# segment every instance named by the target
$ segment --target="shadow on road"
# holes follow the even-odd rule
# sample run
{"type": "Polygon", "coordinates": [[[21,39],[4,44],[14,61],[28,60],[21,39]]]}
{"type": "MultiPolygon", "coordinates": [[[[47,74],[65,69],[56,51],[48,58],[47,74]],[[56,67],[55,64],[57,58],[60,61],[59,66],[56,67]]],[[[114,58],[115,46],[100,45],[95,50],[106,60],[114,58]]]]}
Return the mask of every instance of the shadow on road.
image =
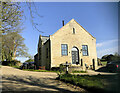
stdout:
{"type": "Polygon", "coordinates": [[[10,76],[3,76],[2,79],[3,79],[2,84],[3,82],[3,89],[2,87],[3,92],[1,93],[5,93],[9,91],[9,93],[84,93],[86,92],[82,92],[74,91],[74,92],[61,87],[57,87],[59,86],[59,81],[52,80],[50,81],[45,78],[39,79],[38,79],[34,77],[34,78],[29,76],[29,77],[24,78],[19,76],[15,76],[14,75],[10,76]],[[58,82],[55,84],[53,83],[58,82]]]}
{"type": "Polygon", "coordinates": [[[100,68],[94,71],[98,72],[110,72],[108,71],[106,66],[105,66],[100,68]]]}
{"type": "Polygon", "coordinates": [[[81,92],[61,92],[57,91],[59,92],[49,91],[8,91],[10,92],[6,91],[1,92],[4,93],[83,93],[81,92]]]}

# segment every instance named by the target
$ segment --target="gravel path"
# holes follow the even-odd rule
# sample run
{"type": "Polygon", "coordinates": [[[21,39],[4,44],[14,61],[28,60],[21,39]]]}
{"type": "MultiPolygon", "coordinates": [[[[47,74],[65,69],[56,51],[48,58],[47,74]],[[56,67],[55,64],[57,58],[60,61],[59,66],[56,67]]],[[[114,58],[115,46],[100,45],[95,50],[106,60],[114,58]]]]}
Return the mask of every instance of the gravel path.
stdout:
{"type": "Polygon", "coordinates": [[[49,93],[53,92],[62,93],[88,93],[87,91],[79,87],[71,85],[72,84],[66,84],[60,81],[54,79],[58,76],[57,75],[56,73],[48,72],[36,72],[28,71],[24,71],[14,68],[6,66],[2,66],[2,68],[0,68],[0,72],[2,69],[2,90],[3,92],[8,91],[9,91],[9,93],[12,91],[16,91],[14,93],[18,92],[22,92],[22,93],[26,91],[28,91],[25,93],[28,93],[29,90],[29,93],[33,92],[34,93],[49,93]]]}

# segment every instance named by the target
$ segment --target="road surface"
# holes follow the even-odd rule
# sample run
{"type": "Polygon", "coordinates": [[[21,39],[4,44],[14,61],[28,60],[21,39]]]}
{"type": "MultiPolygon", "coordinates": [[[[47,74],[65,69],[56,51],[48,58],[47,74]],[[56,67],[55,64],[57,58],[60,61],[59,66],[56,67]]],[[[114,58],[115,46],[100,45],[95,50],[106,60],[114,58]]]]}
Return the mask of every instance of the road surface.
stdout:
{"type": "Polygon", "coordinates": [[[7,66],[2,66],[2,68],[0,68],[1,72],[2,76],[2,91],[4,92],[8,92],[8,91],[12,93],[14,90],[14,93],[21,92],[19,93],[23,92],[22,93],[26,91],[26,93],[28,93],[28,90],[30,93],[34,92],[32,93],[55,93],[53,92],[58,93],[87,93],[89,92],[84,89],[76,86],[74,86],[70,84],[66,84],[60,81],[54,79],[57,77],[57,74],[52,72],[40,72],[24,71],[11,67],[7,66]]]}

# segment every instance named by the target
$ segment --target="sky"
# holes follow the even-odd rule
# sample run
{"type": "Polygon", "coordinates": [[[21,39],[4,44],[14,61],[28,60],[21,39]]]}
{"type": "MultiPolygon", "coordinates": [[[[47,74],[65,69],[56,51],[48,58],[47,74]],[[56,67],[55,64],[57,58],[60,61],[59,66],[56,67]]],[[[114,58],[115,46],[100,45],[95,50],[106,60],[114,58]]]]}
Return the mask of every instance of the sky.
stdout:
{"type": "MultiPolygon", "coordinates": [[[[98,58],[100,58],[104,55],[109,54],[113,54],[118,51],[118,3],[116,2],[55,2],[34,2],[35,7],[32,7],[33,11],[37,11],[37,12],[41,17],[38,16],[34,14],[34,19],[35,23],[39,23],[38,28],[41,31],[45,33],[42,33],[38,31],[32,26],[30,14],[28,7],[26,4],[27,3],[21,3],[21,6],[24,12],[24,21],[23,23],[24,29],[21,34],[25,39],[24,43],[25,43],[29,50],[28,51],[29,55],[30,53],[33,58],[36,53],[37,53],[37,48],[39,37],[39,35],[43,35],[46,36],[54,34],[56,31],[62,27],[62,20],[64,20],[65,24],[69,22],[72,18],[74,19],[93,36],[96,38],[96,44],[97,54],[98,58]]],[[[23,62],[29,58],[18,57],[17,59],[23,62]]]]}

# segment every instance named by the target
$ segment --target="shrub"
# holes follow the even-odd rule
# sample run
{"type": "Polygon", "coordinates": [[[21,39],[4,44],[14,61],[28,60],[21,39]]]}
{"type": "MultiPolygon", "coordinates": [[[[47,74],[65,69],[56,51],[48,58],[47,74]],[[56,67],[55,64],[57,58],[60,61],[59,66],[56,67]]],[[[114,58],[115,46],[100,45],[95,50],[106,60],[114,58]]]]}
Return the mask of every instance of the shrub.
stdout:
{"type": "Polygon", "coordinates": [[[19,66],[20,62],[21,61],[15,60],[11,60],[13,61],[4,61],[3,60],[2,65],[9,66],[19,66]]]}
{"type": "Polygon", "coordinates": [[[112,61],[116,61],[120,60],[120,56],[116,54],[115,55],[109,54],[111,55],[104,55],[101,60],[102,61],[103,60],[108,62],[112,61]]]}

